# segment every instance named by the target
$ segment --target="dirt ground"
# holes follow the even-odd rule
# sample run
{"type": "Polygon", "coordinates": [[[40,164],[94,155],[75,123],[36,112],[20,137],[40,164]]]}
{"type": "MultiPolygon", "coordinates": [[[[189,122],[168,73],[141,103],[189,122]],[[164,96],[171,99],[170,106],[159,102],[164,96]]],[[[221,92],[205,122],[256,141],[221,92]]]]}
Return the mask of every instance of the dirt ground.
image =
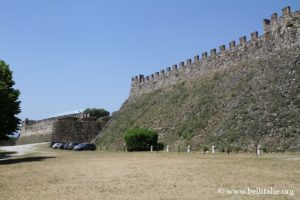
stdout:
{"type": "Polygon", "coordinates": [[[300,199],[300,153],[267,154],[257,157],[253,154],[209,154],[205,155],[193,152],[189,154],[185,153],[148,152],[142,153],[104,152],[99,151],[91,152],[79,152],[59,150],[53,150],[42,145],[39,151],[8,159],[0,160],[0,199],[31,199],[70,199],[74,200],[91,199],[95,200],[104,199],[206,199],[300,199]],[[265,190],[265,192],[279,191],[281,194],[253,194],[265,190]],[[247,194],[230,194],[234,189],[235,193],[239,189],[248,192],[247,194]]]}

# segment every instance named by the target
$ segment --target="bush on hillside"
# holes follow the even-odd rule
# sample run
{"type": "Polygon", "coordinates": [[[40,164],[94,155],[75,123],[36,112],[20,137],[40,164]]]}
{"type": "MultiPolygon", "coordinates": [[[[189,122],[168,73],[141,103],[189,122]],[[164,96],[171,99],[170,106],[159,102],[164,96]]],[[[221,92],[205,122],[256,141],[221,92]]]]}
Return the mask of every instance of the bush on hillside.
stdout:
{"type": "Polygon", "coordinates": [[[98,118],[97,119],[105,116],[109,116],[110,114],[111,113],[105,110],[106,109],[98,108],[88,108],[84,110],[83,113],[88,114],[90,114],[90,116],[94,117],[98,118]]]}
{"type": "Polygon", "coordinates": [[[158,141],[156,146],[154,146],[154,150],[159,151],[165,150],[164,149],[164,143],[160,142],[159,143],[158,141]]]}
{"type": "Polygon", "coordinates": [[[141,128],[137,127],[132,129],[131,129],[126,132],[125,137],[126,147],[128,151],[149,151],[152,145],[155,148],[157,145],[158,135],[156,131],[149,129],[141,128]]]}

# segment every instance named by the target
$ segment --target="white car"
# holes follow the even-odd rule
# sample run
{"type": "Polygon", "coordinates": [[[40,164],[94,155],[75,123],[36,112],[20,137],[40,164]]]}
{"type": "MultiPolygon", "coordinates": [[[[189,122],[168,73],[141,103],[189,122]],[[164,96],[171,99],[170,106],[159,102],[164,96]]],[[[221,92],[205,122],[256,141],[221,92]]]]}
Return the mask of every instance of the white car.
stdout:
{"type": "Polygon", "coordinates": [[[55,144],[54,143],[52,147],[53,149],[57,149],[63,144],[59,143],[56,143],[55,144]]]}

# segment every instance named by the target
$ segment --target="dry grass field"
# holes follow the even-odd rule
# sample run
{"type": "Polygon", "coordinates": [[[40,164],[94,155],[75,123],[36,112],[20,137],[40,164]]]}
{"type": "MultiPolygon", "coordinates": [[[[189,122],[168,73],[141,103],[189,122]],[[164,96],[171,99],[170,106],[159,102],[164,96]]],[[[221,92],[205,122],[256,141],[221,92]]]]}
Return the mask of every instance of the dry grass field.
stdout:
{"type": "Polygon", "coordinates": [[[158,153],[154,152],[138,153],[110,152],[78,152],[58,150],[52,150],[48,148],[42,147],[39,153],[29,154],[7,160],[0,161],[0,199],[34,200],[57,199],[91,199],[95,200],[102,199],[216,199],[234,199],[238,200],[249,199],[300,199],[300,153],[292,154],[288,153],[280,154],[267,154],[257,157],[253,154],[224,154],[204,155],[200,153],[158,153]],[[233,189],[256,190],[254,188],[280,190],[293,190],[288,194],[227,194],[233,189]]]}

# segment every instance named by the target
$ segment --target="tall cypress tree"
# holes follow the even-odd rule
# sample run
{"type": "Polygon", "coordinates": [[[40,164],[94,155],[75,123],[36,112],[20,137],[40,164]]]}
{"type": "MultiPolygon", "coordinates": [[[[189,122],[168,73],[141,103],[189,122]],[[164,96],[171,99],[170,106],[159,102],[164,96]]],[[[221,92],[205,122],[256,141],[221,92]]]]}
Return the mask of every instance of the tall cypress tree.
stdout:
{"type": "Polygon", "coordinates": [[[20,107],[20,102],[18,99],[20,94],[19,90],[13,88],[15,82],[13,81],[12,72],[9,68],[9,64],[8,66],[4,61],[0,60],[0,140],[5,140],[9,139],[8,135],[12,135],[13,133],[19,129],[19,125],[21,121],[16,115],[20,113],[21,112],[20,107]]]}

